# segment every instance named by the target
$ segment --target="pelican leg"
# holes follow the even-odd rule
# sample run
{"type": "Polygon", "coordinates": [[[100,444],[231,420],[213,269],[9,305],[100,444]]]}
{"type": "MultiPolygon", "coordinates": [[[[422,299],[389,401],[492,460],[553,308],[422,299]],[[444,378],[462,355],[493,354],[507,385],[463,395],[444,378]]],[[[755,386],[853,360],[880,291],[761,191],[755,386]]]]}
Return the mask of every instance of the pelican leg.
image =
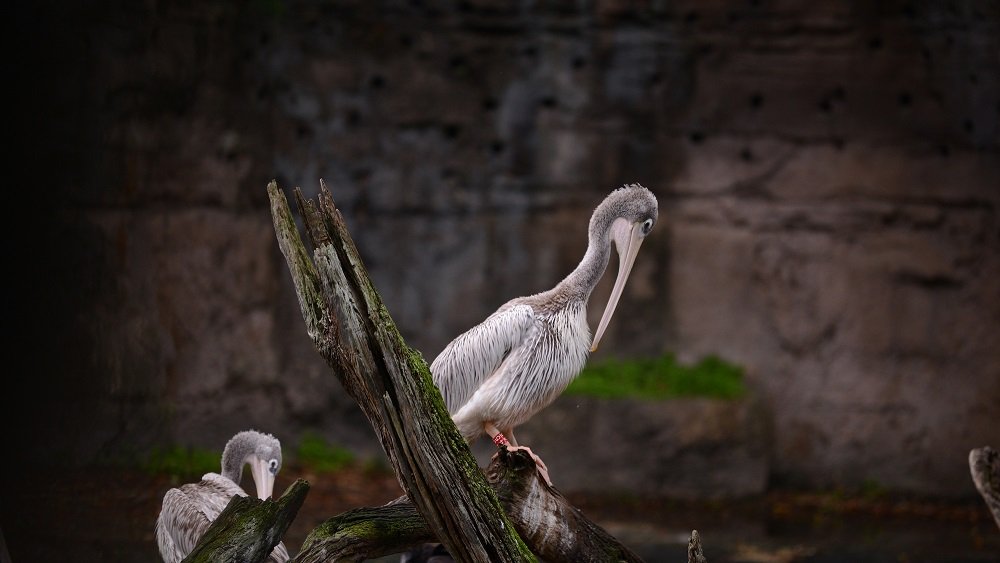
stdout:
{"type": "Polygon", "coordinates": [[[500,432],[492,422],[487,422],[484,422],[484,429],[498,447],[505,446],[510,451],[523,450],[527,452],[535,462],[538,470],[548,485],[552,487],[552,482],[548,473],[547,467],[540,457],[533,453],[530,448],[523,446],[517,446],[513,436],[513,428],[506,429],[506,432],[500,432]],[[508,440],[507,436],[511,437],[508,440]]]}
{"type": "Polygon", "coordinates": [[[504,445],[509,446],[510,442],[502,432],[498,430],[492,422],[487,421],[483,423],[484,429],[493,441],[498,447],[504,445]]]}
{"type": "Polygon", "coordinates": [[[509,428],[502,431],[503,434],[507,437],[509,441],[511,446],[518,447],[518,444],[513,434],[513,428],[509,428]]]}

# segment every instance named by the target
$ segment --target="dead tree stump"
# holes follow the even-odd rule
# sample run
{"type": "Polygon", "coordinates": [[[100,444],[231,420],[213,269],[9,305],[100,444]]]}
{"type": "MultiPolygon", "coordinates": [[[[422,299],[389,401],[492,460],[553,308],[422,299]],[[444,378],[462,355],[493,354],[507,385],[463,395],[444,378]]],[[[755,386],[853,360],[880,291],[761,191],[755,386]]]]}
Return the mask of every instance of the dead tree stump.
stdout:
{"type": "Polygon", "coordinates": [[[258,563],[265,560],[284,535],[300,508],[309,489],[308,482],[298,478],[277,501],[256,499],[251,497],[234,496],[208,529],[182,563],[207,563],[223,561],[237,561],[249,563],[258,563]]]}
{"type": "Polygon", "coordinates": [[[473,562],[528,561],[534,558],[508,520],[491,488],[487,485],[471,451],[450,418],[422,355],[405,344],[372,282],[333,198],[322,181],[317,203],[304,198],[297,188],[294,193],[313,252],[309,257],[284,195],[273,180],[268,186],[272,215],[278,242],[292,276],[307,331],[319,353],[371,423],[404,491],[441,542],[461,560],[473,562]]]}
{"type": "Polygon", "coordinates": [[[999,529],[1000,527],[1000,452],[988,446],[970,450],[969,458],[970,470],[974,484],[991,512],[999,529]]]}

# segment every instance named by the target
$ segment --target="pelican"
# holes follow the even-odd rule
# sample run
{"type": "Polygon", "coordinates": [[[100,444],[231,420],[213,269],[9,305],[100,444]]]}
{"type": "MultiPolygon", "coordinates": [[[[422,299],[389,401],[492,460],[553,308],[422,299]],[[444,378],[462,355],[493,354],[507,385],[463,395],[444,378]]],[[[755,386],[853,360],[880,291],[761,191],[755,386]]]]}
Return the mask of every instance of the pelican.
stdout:
{"type": "MultiPolygon", "coordinates": [[[[257,497],[263,499],[271,497],[276,475],[281,466],[282,460],[280,441],[273,436],[253,430],[238,432],[226,443],[221,460],[222,475],[213,472],[205,473],[200,482],[185,484],[167,491],[164,496],[161,509],[156,522],[155,531],[160,553],[165,563],[178,563],[192,551],[202,536],[235,495],[248,496],[239,485],[244,465],[249,464],[256,489],[257,497]]],[[[284,543],[279,543],[273,550],[266,561],[273,563],[283,563],[290,558],[284,543]]]]}
{"type": "Polygon", "coordinates": [[[551,484],[545,463],[528,448],[519,446],[512,431],[554,400],[582,370],[590,352],[596,351],[614,312],[642,242],[655,224],[658,212],[657,201],[652,192],[639,184],[629,184],[612,191],[594,210],[589,223],[589,243],[583,259],[573,271],[549,291],[509,300],[487,318],[451,341],[430,364],[432,376],[459,431],[469,443],[487,433],[497,446],[526,450],[533,458],[546,481],[551,484]],[[613,241],[619,256],[618,275],[592,341],[587,318],[587,301],[608,265],[613,241]]]}

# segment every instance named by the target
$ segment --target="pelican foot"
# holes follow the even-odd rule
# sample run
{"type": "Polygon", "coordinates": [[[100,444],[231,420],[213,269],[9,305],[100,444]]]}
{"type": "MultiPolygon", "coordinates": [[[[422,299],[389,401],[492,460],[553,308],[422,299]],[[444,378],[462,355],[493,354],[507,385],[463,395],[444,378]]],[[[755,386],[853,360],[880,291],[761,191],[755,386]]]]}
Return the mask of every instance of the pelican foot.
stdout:
{"type": "Polygon", "coordinates": [[[549,476],[547,467],[541,458],[532,452],[530,448],[526,446],[515,446],[507,445],[507,450],[513,452],[513,451],[522,450],[526,451],[532,458],[535,462],[538,471],[550,487],[553,486],[552,482],[549,476]]]}

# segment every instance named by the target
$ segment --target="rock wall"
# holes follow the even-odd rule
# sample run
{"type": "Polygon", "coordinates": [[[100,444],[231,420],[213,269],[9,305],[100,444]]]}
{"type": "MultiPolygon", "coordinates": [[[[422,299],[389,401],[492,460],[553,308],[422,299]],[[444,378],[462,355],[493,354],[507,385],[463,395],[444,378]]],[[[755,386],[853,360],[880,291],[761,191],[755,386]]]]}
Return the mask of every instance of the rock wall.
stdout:
{"type": "MultiPolygon", "coordinates": [[[[30,404],[17,445],[35,460],[88,462],[174,442],[215,448],[238,429],[254,426],[278,433],[290,444],[307,427],[372,455],[378,448],[365,421],[311,347],[271,227],[265,187],[271,179],[314,195],[321,177],[330,185],[378,287],[407,340],[430,360],[448,341],[510,298],[549,288],[583,257],[589,212],[612,187],[639,181],[658,194],[661,218],[643,249],[600,354],[627,356],[674,352],[690,360],[712,352],[747,367],[750,384],[769,412],[769,480],[776,484],[827,487],[875,482],[892,490],[948,495],[974,495],[966,460],[970,448],[1000,443],[1000,219],[1000,9],[982,2],[694,2],[495,3],[473,2],[257,2],[239,6],[211,3],[43,3],[21,8],[14,37],[26,54],[16,62],[25,110],[14,116],[34,222],[13,251],[24,272],[14,282],[31,376],[24,378],[30,404]]],[[[595,323],[611,285],[606,279],[592,299],[595,323]]]]}

